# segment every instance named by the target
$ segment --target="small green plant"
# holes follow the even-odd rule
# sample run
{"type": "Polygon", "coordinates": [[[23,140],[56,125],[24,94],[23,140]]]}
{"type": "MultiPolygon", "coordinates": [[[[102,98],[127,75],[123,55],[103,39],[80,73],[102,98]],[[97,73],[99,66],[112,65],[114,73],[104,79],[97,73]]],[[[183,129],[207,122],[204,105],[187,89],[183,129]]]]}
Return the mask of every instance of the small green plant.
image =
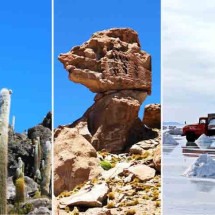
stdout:
{"type": "Polygon", "coordinates": [[[160,201],[156,201],[155,204],[156,207],[160,207],[161,206],[160,201]]]}
{"type": "Polygon", "coordinates": [[[108,192],[108,197],[111,201],[112,200],[116,197],[115,196],[114,192],[110,192],[109,194],[108,192]]]}
{"type": "Polygon", "coordinates": [[[38,190],[37,190],[34,195],[35,200],[36,198],[40,198],[41,196],[41,192],[38,190]]]}
{"type": "Polygon", "coordinates": [[[72,191],[64,191],[57,196],[60,198],[67,197],[71,195],[72,193],[72,191]]]}
{"type": "Polygon", "coordinates": [[[64,210],[68,213],[70,212],[70,210],[69,206],[66,206],[64,210]]]}
{"type": "Polygon", "coordinates": [[[72,210],[71,215],[79,215],[79,211],[77,207],[74,207],[73,212],[72,210]]]}
{"type": "Polygon", "coordinates": [[[115,203],[113,201],[109,201],[107,205],[107,208],[114,208],[115,207],[115,203]]]}
{"type": "Polygon", "coordinates": [[[126,206],[134,206],[138,204],[139,204],[139,203],[138,199],[136,199],[125,203],[126,206]]]}
{"type": "Polygon", "coordinates": [[[11,209],[10,210],[8,213],[8,214],[13,215],[21,215],[30,213],[33,209],[33,205],[29,203],[25,204],[22,208],[19,203],[15,203],[14,207],[11,209]]]}
{"type": "Polygon", "coordinates": [[[104,160],[100,161],[100,163],[101,167],[105,170],[108,170],[112,168],[112,164],[109,162],[105,160],[104,160]]]}

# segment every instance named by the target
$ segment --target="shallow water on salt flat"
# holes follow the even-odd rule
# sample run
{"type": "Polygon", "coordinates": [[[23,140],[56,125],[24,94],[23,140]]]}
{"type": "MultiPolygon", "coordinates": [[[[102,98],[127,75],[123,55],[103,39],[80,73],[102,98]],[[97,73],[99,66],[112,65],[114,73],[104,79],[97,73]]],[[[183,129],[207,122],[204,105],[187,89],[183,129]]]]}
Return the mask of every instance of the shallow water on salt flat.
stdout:
{"type": "Polygon", "coordinates": [[[187,178],[182,175],[184,172],[197,158],[183,156],[181,146],[186,144],[185,138],[180,137],[176,139],[180,144],[176,146],[163,146],[163,163],[164,161],[163,170],[163,215],[215,215],[215,179],[197,179],[187,178]]]}

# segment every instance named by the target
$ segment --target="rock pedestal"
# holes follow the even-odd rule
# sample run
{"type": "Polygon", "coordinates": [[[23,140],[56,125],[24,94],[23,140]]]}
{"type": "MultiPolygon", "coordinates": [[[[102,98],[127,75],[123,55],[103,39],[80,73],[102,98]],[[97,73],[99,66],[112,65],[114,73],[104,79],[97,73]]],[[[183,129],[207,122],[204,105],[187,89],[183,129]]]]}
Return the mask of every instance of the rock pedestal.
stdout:
{"type": "Polygon", "coordinates": [[[145,52],[140,50],[140,45],[137,33],[133,30],[128,28],[122,28],[120,29],[111,29],[95,33],[89,40],[82,45],[75,47],[67,53],[59,55],[59,59],[69,73],[69,78],[74,82],[83,84],[93,92],[97,92],[94,105],[88,109],[80,121],[85,121],[92,136],[91,143],[97,151],[104,149],[115,154],[121,152],[130,144],[133,137],[141,137],[144,126],[138,118],[139,109],[142,103],[151,92],[151,56],[145,52]],[[133,127],[137,127],[135,133],[130,132],[133,127]]]}

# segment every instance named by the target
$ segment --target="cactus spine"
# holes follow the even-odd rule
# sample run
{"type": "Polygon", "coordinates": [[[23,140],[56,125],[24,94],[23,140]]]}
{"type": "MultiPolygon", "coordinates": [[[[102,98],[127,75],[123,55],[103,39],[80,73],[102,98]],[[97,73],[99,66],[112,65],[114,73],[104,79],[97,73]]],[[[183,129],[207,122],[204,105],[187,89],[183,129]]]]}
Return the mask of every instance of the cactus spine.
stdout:
{"type": "Polygon", "coordinates": [[[24,175],[22,171],[19,176],[16,180],[15,184],[16,190],[16,201],[17,203],[24,202],[25,200],[25,186],[24,175]]]}
{"type": "Polygon", "coordinates": [[[44,156],[44,165],[42,165],[42,174],[41,191],[42,195],[50,195],[51,192],[50,191],[51,172],[51,154],[51,143],[50,141],[46,141],[46,143],[44,145],[44,150],[43,148],[44,156]]]}
{"type": "Polygon", "coordinates": [[[7,171],[8,151],[8,135],[9,117],[10,108],[11,96],[11,91],[7,89],[2,89],[0,93],[0,214],[7,214],[7,171]]]}

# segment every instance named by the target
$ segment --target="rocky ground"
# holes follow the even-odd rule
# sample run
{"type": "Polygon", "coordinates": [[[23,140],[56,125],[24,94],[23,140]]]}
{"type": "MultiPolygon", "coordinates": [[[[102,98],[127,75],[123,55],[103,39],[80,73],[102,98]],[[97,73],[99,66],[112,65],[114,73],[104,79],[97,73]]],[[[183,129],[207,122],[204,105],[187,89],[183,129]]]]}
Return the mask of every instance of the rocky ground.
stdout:
{"type": "Polygon", "coordinates": [[[51,113],[48,113],[44,119],[43,122],[31,128],[27,131],[22,133],[15,133],[11,127],[9,131],[8,156],[8,180],[7,184],[8,190],[7,196],[8,206],[8,214],[23,214],[40,215],[42,214],[47,215],[51,215],[52,206],[51,195],[41,195],[40,187],[39,183],[35,181],[34,174],[34,146],[32,140],[36,137],[40,137],[41,143],[48,141],[51,137],[51,113]],[[19,157],[24,163],[24,168],[25,200],[21,202],[17,203],[16,196],[16,192],[15,179],[17,167],[19,167],[19,157]]]}
{"type": "MultiPolygon", "coordinates": [[[[101,151],[97,152],[97,165],[92,168],[97,168],[98,176],[81,184],[77,184],[74,188],[69,191],[65,191],[59,194],[56,201],[57,206],[56,210],[56,214],[78,214],[74,212],[79,210],[79,214],[140,214],[160,214],[160,185],[161,181],[160,170],[160,132],[157,128],[153,130],[159,135],[155,138],[142,141],[135,144],[130,148],[128,153],[112,154],[105,151],[101,151]]],[[[79,168],[75,168],[77,171],[80,170],[82,162],[79,159],[79,168]]],[[[86,158],[82,157],[83,160],[90,160],[86,158]]],[[[75,174],[74,168],[73,170],[74,174],[75,174]]]]}

